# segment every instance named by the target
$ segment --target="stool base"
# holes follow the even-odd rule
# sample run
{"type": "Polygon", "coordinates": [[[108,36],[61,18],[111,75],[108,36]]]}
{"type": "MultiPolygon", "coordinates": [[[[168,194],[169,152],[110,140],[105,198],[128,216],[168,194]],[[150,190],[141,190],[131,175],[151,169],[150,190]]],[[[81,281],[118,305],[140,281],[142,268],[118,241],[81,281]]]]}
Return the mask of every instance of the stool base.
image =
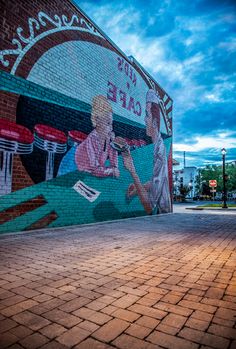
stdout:
{"type": "Polygon", "coordinates": [[[5,195],[11,193],[12,189],[12,177],[13,157],[13,153],[11,152],[1,151],[0,154],[0,195],[5,195]]]}

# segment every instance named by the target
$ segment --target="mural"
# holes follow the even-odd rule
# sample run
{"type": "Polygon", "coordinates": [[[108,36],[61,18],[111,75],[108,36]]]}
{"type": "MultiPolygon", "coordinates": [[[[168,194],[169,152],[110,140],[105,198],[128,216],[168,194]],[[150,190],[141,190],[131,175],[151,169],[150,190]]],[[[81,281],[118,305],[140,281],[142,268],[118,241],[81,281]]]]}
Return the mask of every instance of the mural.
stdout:
{"type": "Polygon", "coordinates": [[[146,116],[145,120],[146,124],[146,134],[151,137],[151,139],[154,144],[153,163],[153,167],[151,179],[144,184],[142,184],[136,171],[132,157],[129,149],[123,152],[123,156],[124,166],[130,173],[133,179],[134,183],[130,184],[126,194],[129,199],[137,195],[142,203],[144,208],[148,214],[154,213],[167,213],[171,212],[171,204],[170,193],[166,152],[165,146],[160,133],[160,98],[158,92],[152,89],[147,92],[146,99],[146,116]]]}
{"type": "Polygon", "coordinates": [[[8,117],[9,113],[0,119],[0,232],[77,224],[159,213],[167,213],[172,211],[170,195],[171,186],[172,110],[172,100],[135,61],[124,56],[90,23],[78,11],[69,19],[63,14],[52,17],[41,11],[36,18],[28,18],[30,36],[26,37],[21,26],[16,31],[19,37],[12,40],[12,44],[17,45],[18,49],[3,49],[0,53],[1,70],[0,75],[0,86],[4,100],[14,102],[15,115],[8,117]]]}

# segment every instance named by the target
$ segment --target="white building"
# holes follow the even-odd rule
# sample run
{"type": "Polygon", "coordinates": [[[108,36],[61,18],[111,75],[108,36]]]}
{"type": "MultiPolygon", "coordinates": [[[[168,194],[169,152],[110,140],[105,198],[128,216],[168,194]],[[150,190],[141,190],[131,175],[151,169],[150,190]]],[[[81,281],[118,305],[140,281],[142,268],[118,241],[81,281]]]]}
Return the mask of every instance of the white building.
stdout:
{"type": "Polygon", "coordinates": [[[188,195],[187,194],[187,198],[192,198],[197,195],[196,188],[196,177],[198,173],[196,167],[184,167],[183,169],[179,170],[174,170],[173,176],[174,194],[175,195],[179,195],[179,188],[182,186],[187,186],[191,189],[188,195]]]}

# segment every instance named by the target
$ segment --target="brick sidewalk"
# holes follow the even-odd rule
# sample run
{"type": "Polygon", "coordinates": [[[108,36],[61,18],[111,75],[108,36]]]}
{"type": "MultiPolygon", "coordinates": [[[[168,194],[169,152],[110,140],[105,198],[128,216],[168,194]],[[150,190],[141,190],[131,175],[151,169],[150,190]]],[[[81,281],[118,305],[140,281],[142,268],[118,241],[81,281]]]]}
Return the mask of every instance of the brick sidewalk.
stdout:
{"type": "Polygon", "coordinates": [[[236,256],[236,215],[173,214],[134,219],[111,223],[64,229],[47,230],[30,233],[0,236],[0,348],[26,348],[61,349],[65,348],[88,349],[105,349],[109,348],[130,349],[153,349],[164,348],[177,349],[218,348],[236,348],[236,280],[235,276],[236,256]]]}

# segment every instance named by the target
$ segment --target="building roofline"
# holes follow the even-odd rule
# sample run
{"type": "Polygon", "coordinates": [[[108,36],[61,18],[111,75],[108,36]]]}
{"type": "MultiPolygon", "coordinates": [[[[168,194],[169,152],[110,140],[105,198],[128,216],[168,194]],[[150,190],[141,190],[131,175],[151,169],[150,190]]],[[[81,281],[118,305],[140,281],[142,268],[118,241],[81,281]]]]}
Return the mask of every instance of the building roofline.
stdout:
{"type": "Polygon", "coordinates": [[[135,63],[151,80],[162,90],[164,91],[167,96],[168,94],[168,96],[172,102],[173,104],[173,100],[162,86],[157,82],[143,66],[131,55],[132,56],[128,56],[128,57],[130,61],[135,63]]]}
{"type": "Polygon", "coordinates": [[[105,38],[108,42],[112,44],[126,59],[131,62],[129,56],[128,56],[114,43],[100,27],[85,13],[77,3],[75,0],[69,0],[76,9],[80,11],[85,18],[92,23],[105,38]]]}
{"type": "Polygon", "coordinates": [[[74,7],[81,12],[84,17],[93,24],[109,43],[116,48],[117,51],[128,61],[132,64],[133,63],[137,65],[143,72],[145,74],[165,93],[171,100],[173,105],[173,100],[166,91],[150,74],[132,55],[128,56],[115,44],[99,26],[85,13],[77,3],[75,0],[69,0],[74,7]]]}

